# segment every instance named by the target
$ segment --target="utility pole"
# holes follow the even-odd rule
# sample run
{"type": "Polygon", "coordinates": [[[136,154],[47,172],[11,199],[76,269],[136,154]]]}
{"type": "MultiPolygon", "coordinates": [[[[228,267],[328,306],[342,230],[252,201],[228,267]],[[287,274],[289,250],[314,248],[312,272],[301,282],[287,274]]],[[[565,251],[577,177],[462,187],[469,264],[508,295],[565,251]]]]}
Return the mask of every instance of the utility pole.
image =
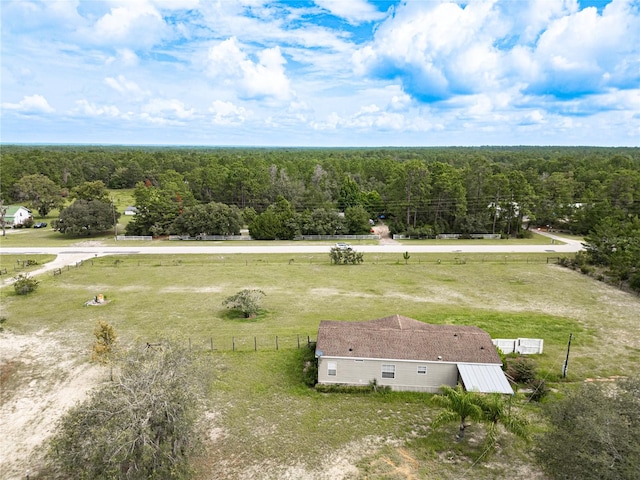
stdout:
{"type": "Polygon", "coordinates": [[[563,366],[562,378],[566,378],[567,368],[568,368],[568,364],[570,349],[572,338],[572,333],[570,333],[567,350],[566,359],[563,366]]]}

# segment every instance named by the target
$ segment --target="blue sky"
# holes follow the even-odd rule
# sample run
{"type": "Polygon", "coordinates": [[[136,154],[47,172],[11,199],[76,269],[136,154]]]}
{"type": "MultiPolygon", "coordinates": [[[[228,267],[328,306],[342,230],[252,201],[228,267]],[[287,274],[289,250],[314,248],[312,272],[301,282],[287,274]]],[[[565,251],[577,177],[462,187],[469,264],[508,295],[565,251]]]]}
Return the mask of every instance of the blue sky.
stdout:
{"type": "Polygon", "coordinates": [[[90,0],[0,0],[1,36],[0,142],[7,143],[65,143],[279,146],[566,145],[640,146],[640,0],[479,0],[461,1],[409,0],[405,1],[329,0],[275,2],[259,0],[90,0]]]}

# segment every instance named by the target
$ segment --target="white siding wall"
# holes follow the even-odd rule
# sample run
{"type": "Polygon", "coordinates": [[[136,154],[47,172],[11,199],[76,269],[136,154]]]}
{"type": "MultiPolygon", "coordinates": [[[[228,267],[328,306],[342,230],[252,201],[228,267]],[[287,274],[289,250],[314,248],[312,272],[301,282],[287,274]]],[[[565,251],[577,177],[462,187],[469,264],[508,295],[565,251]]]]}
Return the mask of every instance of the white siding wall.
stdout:
{"type": "Polygon", "coordinates": [[[356,360],[352,358],[340,358],[320,357],[318,367],[318,382],[326,384],[338,384],[367,386],[374,378],[380,386],[390,386],[393,390],[406,391],[420,391],[436,393],[442,384],[454,386],[458,383],[458,371],[455,363],[435,362],[419,362],[399,360],[386,360],[374,359],[356,360]],[[382,364],[387,365],[395,365],[395,378],[382,378],[382,364]],[[328,375],[329,362],[336,365],[336,376],[328,375]],[[418,366],[427,366],[427,374],[418,374],[418,366]]]}

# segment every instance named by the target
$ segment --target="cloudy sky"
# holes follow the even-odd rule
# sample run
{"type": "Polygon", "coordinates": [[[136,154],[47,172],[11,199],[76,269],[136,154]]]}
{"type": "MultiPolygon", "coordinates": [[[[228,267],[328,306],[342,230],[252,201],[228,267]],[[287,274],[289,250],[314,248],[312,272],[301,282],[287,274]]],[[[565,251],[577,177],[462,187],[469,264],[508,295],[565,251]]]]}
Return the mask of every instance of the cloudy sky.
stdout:
{"type": "Polygon", "coordinates": [[[574,145],[640,146],[640,0],[405,0],[299,0],[283,1],[251,0],[0,0],[1,36],[1,143],[70,143],[281,146],[574,145]]]}

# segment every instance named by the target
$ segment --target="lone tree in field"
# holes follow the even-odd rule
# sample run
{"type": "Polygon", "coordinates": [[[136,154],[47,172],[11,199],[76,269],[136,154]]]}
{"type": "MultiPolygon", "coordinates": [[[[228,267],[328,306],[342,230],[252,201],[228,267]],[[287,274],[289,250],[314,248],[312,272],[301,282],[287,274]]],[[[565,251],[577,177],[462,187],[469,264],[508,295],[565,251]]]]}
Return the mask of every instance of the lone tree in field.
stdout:
{"type": "Polygon", "coordinates": [[[262,302],[262,297],[266,295],[264,292],[258,289],[244,289],[239,292],[227,298],[223,302],[223,306],[241,312],[244,318],[250,318],[255,317],[260,310],[262,302]]]}
{"type": "Polygon", "coordinates": [[[92,360],[93,360],[111,367],[110,378],[113,382],[113,368],[112,359],[117,339],[117,335],[114,327],[105,321],[99,320],[96,324],[94,331],[95,339],[92,352],[92,360]]]}
{"type": "Polygon", "coordinates": [[[82,478],[98,480],[124,479],[131,480],[164,479],[168,480],[192,478],[188,455],[197,447],[196,423],[199,403],[203,393],[205,372],[195,368],[194,359],[187,350],[171,344],[163,344],[159,346],[129,352],[123,360],[114,382],[107,383],[95,390],[87,400],[71,409],[60,421],[53,437],[47,459],[47,470],[42,478],[82,478]]]}

